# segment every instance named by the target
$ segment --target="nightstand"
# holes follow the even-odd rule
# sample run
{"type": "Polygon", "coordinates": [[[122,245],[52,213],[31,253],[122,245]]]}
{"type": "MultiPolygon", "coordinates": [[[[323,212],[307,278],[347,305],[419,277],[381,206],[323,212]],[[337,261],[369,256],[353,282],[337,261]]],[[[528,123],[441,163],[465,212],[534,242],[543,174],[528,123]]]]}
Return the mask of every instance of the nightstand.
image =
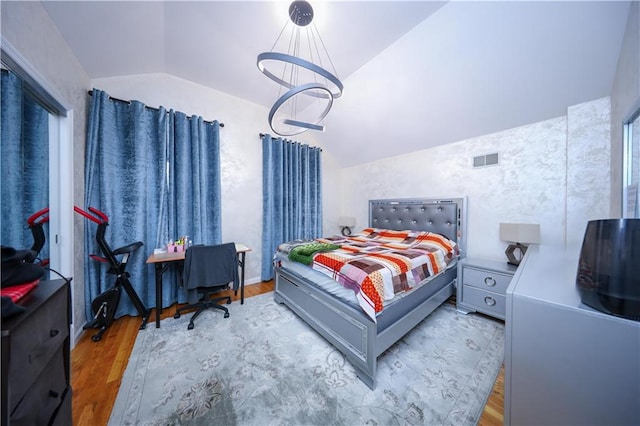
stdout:
{"type": "Polygon", "coordinates": [[[505,319],[506,290],[517,268],[504,261],[497,261],[473,258],[466,258],[458,262],[457,292],[456,299],[458,311],[466,314],[472,312],[480,312],[502,320],[505,319]]]}

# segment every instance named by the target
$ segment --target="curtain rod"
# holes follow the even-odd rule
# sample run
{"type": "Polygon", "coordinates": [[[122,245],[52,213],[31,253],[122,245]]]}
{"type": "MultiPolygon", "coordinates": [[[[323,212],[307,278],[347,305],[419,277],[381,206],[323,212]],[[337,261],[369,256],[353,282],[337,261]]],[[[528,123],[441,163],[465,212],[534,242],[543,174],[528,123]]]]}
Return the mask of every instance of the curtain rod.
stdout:
{"type": "MultiPolygon", "coordinates": [[[[109,95],[109,99],[114,101],[121,102],[129,104],[132,102],[130,101],[124,100],[110,96],[109,95]]],[[[146,107],[144,108],[148,108],[152,110],[159,111],[159,109],[151,106],[143,105],[146,107]]],[[[93,91],[89,89],[88,93],[91,97],[93,95],[93,91]]],[[[213,122],[211,121],[204,120],[204,122],[209,124],[213,124],[213,122]]],[[[224,123],[219,122],[219,127],[224,127],[224,123]]],[[[188,117],[189,119],[192,117],[188,117]]]]}
{"type": "MultiPolygon", "coordinates": [[[[267,135],[263,133],[259,133],[259,138],[261,139],[265,136],[267,135]]],[[[289,141],[291,142],[299,144],[302,144],[299,142],[293,141],[289,141]]],[[[323,151],[322,148],[318,148],[321,152],[323,151]]],[[[316,148],[318,147],[313,147],[316,148]]]]}

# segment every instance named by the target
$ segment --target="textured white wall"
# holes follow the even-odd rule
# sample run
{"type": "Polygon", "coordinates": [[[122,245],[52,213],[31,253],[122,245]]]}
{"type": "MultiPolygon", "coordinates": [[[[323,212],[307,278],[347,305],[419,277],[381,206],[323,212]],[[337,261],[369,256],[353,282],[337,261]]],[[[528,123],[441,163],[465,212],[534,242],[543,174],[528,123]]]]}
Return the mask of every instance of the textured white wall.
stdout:
{"type": "Polygon", "coordinates": [[[581,245],[588,220],[610,218],[610,169],[610,102],[609,97],[595,101],[582,104],[568,108],[567,151],[567,245],[581,245]]]}
{"type": "Polygon", "coordinates": [[[576,228],[583,232],[584,217],[607,210],[609,201],[607,136],[609,103],[607,98],[573,107],[569,115],[571,130],[568,134],[568,120],[566,116],[396,157],[343,169],[342,213],[357,216],[357,229],[366,226],[368,215],[367,200],[380,198],[467,197],[467,250],[469,255],[502,260],[506,243],[499,241],[499,222],[527,222],[541,224],[541,241],[546,244],[565,244],[565,233],[570,232],[569,242],[578,238],[576,228]],[[500,155],[500,165],[473,169],[473,157],[496,152],[500,155]],[[572,186],[568,186],[567,166],[570,171],[572,186]],[[571,154],[572,162],[567,165],[567,152],[571,154]],[[590,176],[589,182],[580,179],[584,176],[590,176]],[[597,185],[589,185],[592,180],[598,181],[597,185]],[[568,151],[567,137],[576,139],[569,142],[568,151]]]}
{"type": "MultiPolygon", "coordinates": [[[[267,121],[268,109],[226,94],[167,74],[146,74],[113,78],[95,79],[91,81],[92,87],[103,90],[113,97],[128,100],[138,100],[152,107],[162,106],[191,115],[199,115],[208,120],[218,120],[226,125],[220,130],[221,152],[222,207],[222,241],[240,241],[253,249],[247,256],[246,283],[258,282],[260,278],[261,263],[262,209],[262,147],[259,133],[270,133],[267,121]]],[[[325,229],[330,228],[338,215],[339,196],[331,189],[337,176],[336,163],[325,149],[322,156],[324,182],[323,207],[325,215],[325,229]]],[[[292,139],[315,146],[319,146],[309,133],[292,139]]]]}

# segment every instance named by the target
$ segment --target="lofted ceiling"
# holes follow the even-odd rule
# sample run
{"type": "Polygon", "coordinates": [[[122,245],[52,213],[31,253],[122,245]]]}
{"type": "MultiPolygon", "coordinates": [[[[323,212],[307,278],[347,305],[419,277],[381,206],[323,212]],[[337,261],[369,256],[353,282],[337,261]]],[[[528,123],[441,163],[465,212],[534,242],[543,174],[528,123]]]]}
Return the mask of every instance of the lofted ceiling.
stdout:
{"type": "MultiPolygon", "coordinates": [[[[602,1],[536,2],[430,1],[314,1],[315,21],[345,90],[325,120],[325,132],[312,135],[347,166],[479,136],[566,114],[566,107],[610,95],[626,24],[630,2],[602,1]]],[[[146,73],[167,73],[270,108],[277,96],[277,88],[256,68],[256,55],[270,49],[287,19],[288,2],[256,1],[43,1],[43,5],[91,79],[146,73]]],[[[265,112],[265,131],[269,129],[265,112]]]]}

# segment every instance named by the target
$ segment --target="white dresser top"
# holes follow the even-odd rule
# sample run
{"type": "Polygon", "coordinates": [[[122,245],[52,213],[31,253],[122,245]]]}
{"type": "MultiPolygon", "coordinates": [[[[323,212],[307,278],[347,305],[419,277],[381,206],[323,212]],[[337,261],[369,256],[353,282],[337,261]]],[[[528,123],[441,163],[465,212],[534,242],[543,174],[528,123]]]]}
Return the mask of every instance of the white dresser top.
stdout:
{"type": "Polygon", "coordinates": [[[580,247],[567,248],[560,246],[538,245],[530,245],[507,291],[507,295],[513,294],[514,297],[524,297],[561,306],[567,309],[576,309],[614,321],[619,321],[633,325],[640,325],[640,322],[633,321],[603,313],[583,304],[576,286],[576,277],[580,247]]]}

